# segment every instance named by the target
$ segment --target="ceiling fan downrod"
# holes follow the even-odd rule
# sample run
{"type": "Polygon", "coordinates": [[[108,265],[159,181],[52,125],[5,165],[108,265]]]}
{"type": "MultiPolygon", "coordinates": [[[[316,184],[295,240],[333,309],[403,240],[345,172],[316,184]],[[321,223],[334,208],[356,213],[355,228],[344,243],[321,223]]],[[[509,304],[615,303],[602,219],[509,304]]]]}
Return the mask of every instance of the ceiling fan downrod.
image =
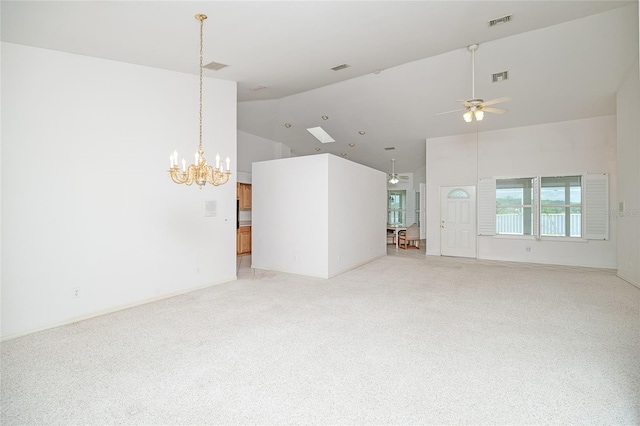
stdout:
{"type": "Polygon", "coordinates": [[[475,94],[475,51],[478,49],[479,45],[477,44],[472,44],[467,47],[467,48],[471,53],[472,62],[471,60],[472,69],[472,99],[476,99],[475,94]]]}

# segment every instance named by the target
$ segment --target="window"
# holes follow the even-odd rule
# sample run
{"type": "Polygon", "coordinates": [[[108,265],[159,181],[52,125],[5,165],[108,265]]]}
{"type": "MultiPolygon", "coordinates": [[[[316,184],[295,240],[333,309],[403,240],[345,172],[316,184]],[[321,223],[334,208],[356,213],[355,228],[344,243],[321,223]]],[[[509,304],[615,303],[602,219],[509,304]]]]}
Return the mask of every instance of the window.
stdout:
{"type": "Polygon", "coordinates": [[[514,179],[496,179],[496,234],[521,235],[534,235],[533,230],[533,196],[534,178],[518,178],[514,179]]]}
{"type": "Polygon", "coordinates": [[[565,177],[541,177],[540,202],[540,234],[543,236],[554,236],[581,237],[582,233],[582,197],[581,176],[569,176],[565,177]]]}
{"type": "Polygon", "coordinates": [[[479,200],[480,216],[480,235],[520,235],[540,237],[568,237],[594,239],[608,239],[608,220],[601,211],[606,211],[608,194],[607,189],[607,175],[566,176],[535,177],[498,179],[484,179],[479,182],[481,195],[484,199],[479,200]],[[585,208],[586,202],[582,199],[588,200],[589,204],[585,208]],[[495,194],[495,200],[491,197],[495,194]]]}
{"type": "Polygon", "coordinates": [[[395,225],[405,225],[406,219],[406,190],[392,190],[388,191],[389,196],[388,201],[388,224],[395,225]]]}

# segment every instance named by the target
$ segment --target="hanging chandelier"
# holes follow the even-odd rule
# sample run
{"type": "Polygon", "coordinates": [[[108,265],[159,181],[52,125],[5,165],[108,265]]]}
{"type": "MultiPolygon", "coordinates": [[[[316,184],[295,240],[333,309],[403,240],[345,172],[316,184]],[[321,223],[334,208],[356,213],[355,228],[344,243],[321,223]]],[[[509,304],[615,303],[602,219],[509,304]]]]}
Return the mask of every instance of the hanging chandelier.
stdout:
{"type": "Polygon", "coordinates": [[[195,162],[187,167],[185,159],[182,159],[182,169],[178,164],[178,154],[175,150],[170,156],[170,164],[169,175],[173,181],[178,184],[185,184],[189,186],[195,183],[201,188],[207,183],[217,186],[225,184],[230,179],[230,158],[226,157],[226,171],[223,163],[220,161],[220,157],[217,153],[215,168],[207,164],[202,146],[202,122],[203,86],[203,24],[207,16],[203,14],[196,14],[194,18],[200,22],[199,82],[199,143],[198,150],[195,154],[195,162]]]}

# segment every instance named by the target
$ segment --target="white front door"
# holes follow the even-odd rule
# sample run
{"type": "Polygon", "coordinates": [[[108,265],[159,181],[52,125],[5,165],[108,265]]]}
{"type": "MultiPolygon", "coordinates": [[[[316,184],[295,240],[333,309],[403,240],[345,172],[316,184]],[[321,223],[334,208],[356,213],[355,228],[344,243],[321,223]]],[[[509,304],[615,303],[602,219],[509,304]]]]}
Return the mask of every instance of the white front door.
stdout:
{"type": "Polygon", "coordinates": [[[476,258],[476,203],[475,186],[448,186],[440,188],[441,209],[440,218],[441,220],[440,225],[441,227],[440,236],[441,255],[445,256],[468,257],[476,258]]]}

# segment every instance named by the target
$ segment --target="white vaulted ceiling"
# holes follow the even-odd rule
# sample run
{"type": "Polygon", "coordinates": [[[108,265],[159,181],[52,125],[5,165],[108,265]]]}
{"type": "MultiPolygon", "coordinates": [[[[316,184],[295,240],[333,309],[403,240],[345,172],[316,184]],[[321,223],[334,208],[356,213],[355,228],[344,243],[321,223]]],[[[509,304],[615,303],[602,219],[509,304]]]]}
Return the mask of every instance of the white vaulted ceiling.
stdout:
{"type": "Polygon", "coordinates": [[[291,1],[222,2],[122,1],[14,1],[1,1],[3,41],[190,73],[198,73],[198,24],[192,15],[205,12],[209,17],[205,24],[205,63],[213,61],[230,65],[218,71],[204,70],[207,77],[238,81],[238,126],[239,130],[289,145],[295,155],[316,154],[316,147],[335,154],[346,153],[349,159],[388,172],[391,158],[396,158],[397,172],[412,172],[424,166],[424,138],[615,114],[615,91],[638,54],[638,1],[291,1]],[[504,115],[487,114],[480,124],[462,122],[461,113],[438,116],[434,114],[458,108],[457,99],[471,98],[471,64],[467,44],[480,43],[476,56],[476,96],[486,100],[507,95],[513,100],[500,106],[510,110],[504,115]],[[322,126],[337,142],[321,145],[305,128],[322,126]],[[512,14],[511,22],[489,28],[488,20],[512,14]],[[491,73],[509,71],[509,80],[492,84],[491,73]],[[345,63],[351,66],[338,72],[330,69],[345,63]]]}

